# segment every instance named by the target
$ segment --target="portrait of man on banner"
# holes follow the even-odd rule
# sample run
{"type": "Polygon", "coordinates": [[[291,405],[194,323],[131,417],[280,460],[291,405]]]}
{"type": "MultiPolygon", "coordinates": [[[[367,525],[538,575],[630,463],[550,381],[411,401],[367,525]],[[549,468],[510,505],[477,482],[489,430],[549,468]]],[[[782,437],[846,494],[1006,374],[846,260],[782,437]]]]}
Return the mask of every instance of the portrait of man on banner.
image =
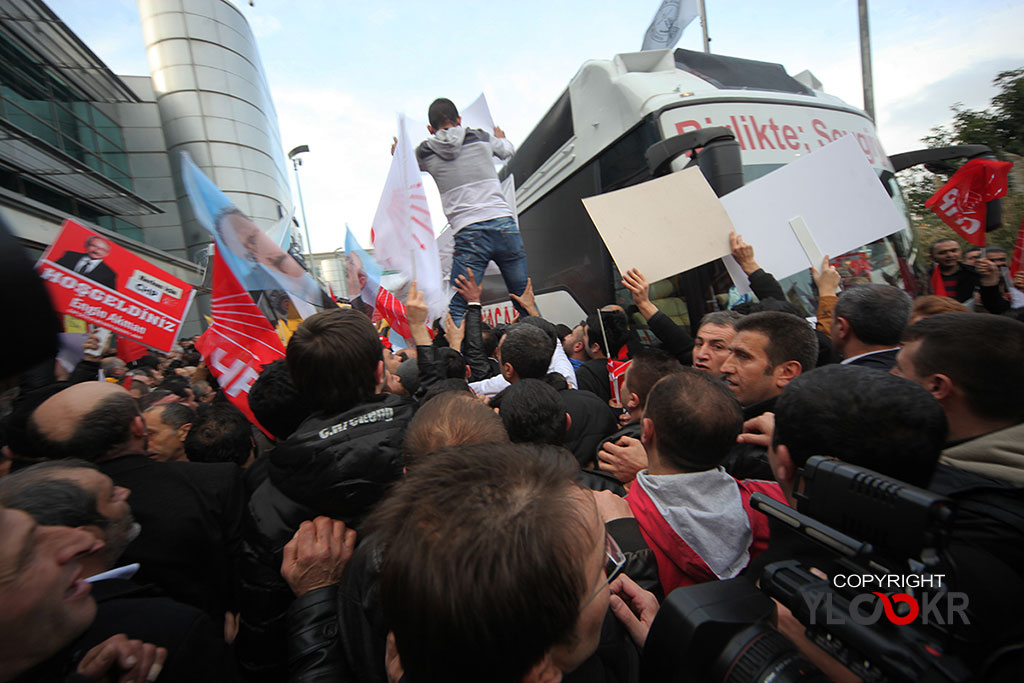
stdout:
{"type": "Polygon", "coordinates": [[[111,251],[111,245],[109,241],[97,235],[91,235],[85,239],[84,252],[68,250],[55,261],[56,264],[67,268],[111,289],[117,289],[117,273],[104,261],[111,251]]]}
{"type": "Polygon", "coordinates": [[[328,300],[318,283],[292,255],[287,252],[241,210],[196,166],[187,153],[183,153],[181,168],[183,182],[197,220],[214,237],[221,257],[246,291],[282,290],[288,293],[293,305],[303,318],[313,314],[328,300]]]}

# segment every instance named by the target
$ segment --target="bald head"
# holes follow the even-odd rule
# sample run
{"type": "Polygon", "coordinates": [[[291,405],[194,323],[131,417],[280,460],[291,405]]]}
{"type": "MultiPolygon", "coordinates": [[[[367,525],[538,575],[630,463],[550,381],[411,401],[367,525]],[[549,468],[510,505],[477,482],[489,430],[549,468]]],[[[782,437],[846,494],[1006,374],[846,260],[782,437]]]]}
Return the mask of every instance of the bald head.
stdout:
{"type": "Polygon", "coordinates": [[[47,399],[34,412],[29,421],[29,437],[33,442],[35,455],[49,459],[77,457],[92,461],[104,459],[135,450],[144,451],[145,428],[142,424],[134,398],[123,387],[107,382],[84,382],[72,386],[47,399]]]}

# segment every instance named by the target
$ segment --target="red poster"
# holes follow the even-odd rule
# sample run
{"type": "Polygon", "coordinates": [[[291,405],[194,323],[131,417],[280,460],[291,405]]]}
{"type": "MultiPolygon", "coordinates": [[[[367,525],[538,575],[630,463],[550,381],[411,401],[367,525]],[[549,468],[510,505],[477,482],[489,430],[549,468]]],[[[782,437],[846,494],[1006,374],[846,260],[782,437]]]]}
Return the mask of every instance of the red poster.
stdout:
{"type": "Polygon", "coordinates": [[[68,220],[54,244],[48,248],[35,267],[46,285],[55,309],[110,330],[118,335],[165,352],[170,351],[178,336],[194,294],[193,287],[90,229],[68,220]]]}
{"type": "Polygon", "coordinates": [[[248,392],[264,366],[286,355],[277,334],[225,263],[217,250],[213,260],[213,290],[211,299],[212,325],[197,341],[196,345],[229,400],[246,415],[251,422],[262,429],[249,407],[248,392]]]}

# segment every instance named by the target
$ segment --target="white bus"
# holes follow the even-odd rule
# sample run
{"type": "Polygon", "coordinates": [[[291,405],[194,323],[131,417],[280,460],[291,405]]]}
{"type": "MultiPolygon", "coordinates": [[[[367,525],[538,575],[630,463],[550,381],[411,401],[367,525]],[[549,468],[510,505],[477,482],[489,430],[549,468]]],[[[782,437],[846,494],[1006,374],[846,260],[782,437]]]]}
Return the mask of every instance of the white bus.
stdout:
{"type": "MultiPolygon", "coordinates": [[[[519,221],[538,302],[546,318],[571,325],[600,306],[616,300],[628,310],[633,302],[580,199],[640,183],[664,173],[697,163],[720,196],[834,140],[837,136],[853,135],[903,216],[907,215],[891,162],[880,145],[872,122],[863,112],[824,92],[810,73],[791,78],[781,65],[677,49],[632,53],[586,62],[501,172],[514,177],[519,221]],[[664,160],[666,148],[697,137],[719,138],[727,127],[736,141],[721,140],[697,150],[664,160]]],[[[730,280],[720,260],[652,284],[651,300],[681,325],[694,325],[705,312],[726,307],[730,280]]],[[[915,244],[909,221],[900,232],[834,259],[847,284],[870,281],[895,284],[916,293],[915,244]]],[[[809,270],[780,281],[789,299],[809,316],[816,312],[809,270]]],[[[512,309],[503,303],[487,308],[493,322],[508,320],[512,309]]],[[[505,296],[500,280],[488,285],[492,303],[505,296]]],[[[679,244],[650,244],[650,249],[679,248],[679,244]]]]}

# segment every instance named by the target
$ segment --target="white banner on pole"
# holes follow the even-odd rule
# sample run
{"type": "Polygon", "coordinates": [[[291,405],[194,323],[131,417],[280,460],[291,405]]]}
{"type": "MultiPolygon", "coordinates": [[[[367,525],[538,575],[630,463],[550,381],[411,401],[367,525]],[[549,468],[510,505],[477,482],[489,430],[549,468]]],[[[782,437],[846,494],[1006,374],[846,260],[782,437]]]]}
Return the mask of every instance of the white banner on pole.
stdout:
{"type": "Polygon", "coordinates": [[[406,117],[399,113],[397,142],[387,180],[374,218],[371,234],[377,262],[385,269],[399,272],[409,280],[417,280],[418,288],[426,297],[431,321],[443,314],[448,304],[442,286],[440,263],[429,209],[420,171],[416,162],[406,117]]]}
{"type": "Polygon", "coordinates": [[[699,14],[697,0],[663,0],[644,36],[641,50],[672,49],[678,42],[684,30],[699,14]]]}

